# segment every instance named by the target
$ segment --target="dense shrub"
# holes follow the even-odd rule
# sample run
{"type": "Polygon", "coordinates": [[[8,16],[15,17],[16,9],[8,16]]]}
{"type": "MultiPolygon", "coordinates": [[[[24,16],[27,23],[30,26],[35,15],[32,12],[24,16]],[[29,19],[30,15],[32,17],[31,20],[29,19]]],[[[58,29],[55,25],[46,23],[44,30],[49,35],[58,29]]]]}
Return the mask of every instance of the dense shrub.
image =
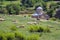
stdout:
{"type": "Polygon", "coordinates": [[[0,32],[0,40],[6,40],[5,34],[0,32]]]}
{"type": "Polygon", "coordinates": [[[15,31],[17,30],[17,27],[14,25],[13,24],[10,28],[10,30],[15,31]]]}
{"type": "Polygon", "coordinates": [[[26,40],[39,40],[40,36],[39,38],[39,35],[33,34],[28,35],[25,39],[26,40]]]}
{"type": "Polygon", "coordinates": [[[54,10],[53,9],[49,9],[47,12],[47,14],[51,19],[53,16],[53,14],[54,10]]]}
{"type": "Polygon", "coordinates": [[[17,32],[19,31],[15,32],[15,36],[16,40],[24,40],[25,38],[25,34],[21,32],[17,32]]]}
{"type": "Polygon", "coordinates": [[[0,6],[0,13],[2,14],[7,13],[6,8],[2,6],[0,6]]]}
{"type": "Polygon", "coordinates": [[[57,5],[58,7],[57,3],[51,2],[50,6],[49,7],[49,8],[54,9],[56,9],[57,5]]]}
{"type": "Polygon", "coordinates": [[[55,17],[53,17],[51,18],[49,19],[55,21],[57,20],[55,17]]]}
{"type": "Polygon", "coordinates": [[[49,27],[45,26],[41,26],[35,25],[30,25],[32,26],[28,26],[30,27],[28,28],[30,32],[50,32],[50,31],[49,27]]]}
{"type": "Polygon", "coordinates": [[[43,1],[42,0],[42,4],[41,2],[43,9],[43,11],[47,11],[47,3],[43,1]]]}
{"type": "Polygon", "coordinates": [[[1,33],[0,34],[0,40],[24,40],[24,38],[25,38],[23,33],[21,32],[15,31],[17,32],[11,33],[13,32],[1,33]]]}
{"type": "Polygon", "coordinates": [[[15,38],[15,34],[13,33],[7,33],[6,34],[5,33],[7,40],[14,40],[15,38]]]}
{"type": "Polygon", "coordinates": [[[56,5],[60,5],[60,1],[56,3],[58,4],[56,5]]]}
{"type": "Polygon", "coordinates": [[[23,6],[20,6],[20,10],[23,11],[27,8],[23,6]]]}
{"type": "Polygon", "coordinates": [[[19,14],[20,6],[16,4],[10,4],[6,6],[6,8],[9,14],[19,14]]]}
{"type": "Polygon", "coordinates": [[[33,7],[33,5],[32,0],[21,0],[22,5],[26,7],[33,7]]]}
{"type": "Polygon", "coordinates": [[[55,13],[55,12],[58,7],[57,3],[51,2],[48,9],[47,8],[47,13],[50,17],[51,19],[55,13]]]}
{"type": "Polygon", "coordinates": [[[16,40],[39,40],[39,37],[41,37],[37,34],[31,34],[29,35],[22,32],[17,31],[16,30],[15,35],[16,40]]]}

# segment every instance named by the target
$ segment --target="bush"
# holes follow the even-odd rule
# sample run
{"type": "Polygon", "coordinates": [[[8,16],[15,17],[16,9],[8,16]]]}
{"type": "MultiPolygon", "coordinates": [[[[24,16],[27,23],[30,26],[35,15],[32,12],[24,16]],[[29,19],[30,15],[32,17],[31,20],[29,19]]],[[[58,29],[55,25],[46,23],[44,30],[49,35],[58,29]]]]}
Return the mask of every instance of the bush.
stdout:
{"type": "Polygon", "coordinates": [[[53,16],[54,9],[49,9],[47,12],[47,14],[51,19],[53,16]]]}
{"type": "Polygon", "coordinates": [[[33,7],[33,5],[32,0],[21,0],[22,5],[26,7],[26,8],[29,7],[33,7]]]}
{"type": "Polygon", "coordinates": [[[6,6],[6,8],[9,14],[19,14],[20,6],[16,4],[10,4],[6,6]]]}
{"type": "Polygon", "coordinates": [[[60,1],[56,3],[58,4],[56,5],[60,5],[60,1]]]}
{"type": "Polygon", "coordinates": [[[57,3],[51,2],[50,6],[49,7],[49,8],[54,9],[56,9],[57,5],[58,7],[57,3]]]}
{"type": "Polygon", "coordinates": [[[25,35],[21,32],[17,32],[19,31],[15,32],[15,38],[18,40],[24,40],[25,39],[25,35]]]}
{"type": "Polygon", "coordinates": [[[0,9],[0,13],[3,14],[7,13],[7,11],[5,7],[4,6],[0,6],[1,8],[0,9]]]}
{"type": "Polygon", "coordinates": [[[14,25],[10,27],[10,30],[15,31],[17,30],[17,27],[14,25]]]}
{"type": "Polygon", "coordinates": [[[50,31],[49,27],[45,26],[41,26],[35,25],[30,25],[32,26],[28,26],[30,27],[28,28],[30,32],[50,32],[50,31]]]}
{"type": "Polygon", "coordinates": [[[47,13],[50,17],[51,19],[53,17],[54,13],[55,12],[57,7],[58,7],[57,3],[51,2],[49,6],[49,8],[47,8],[47,13]]]}
{"type": "Polygon", "coordinates": [[[29,29],[30,32],[35,32],[40,28],[38,26],[34,25],[30,25],[28,29],[29,29]]]}
{"type": "Polygon", "coordinates": [[[5,33],[7,40],[14,40],[15,38],[15,34],[13,33],[7,33],[6,34],[5,33]]]}
{"type": "Polygon", "coordinates": [[[26,40],[39,40],[39,35],[33,34],[28,35],[25,39],[26,40]]]}
{"type": "Polygon", "coordinates": [[[42,3],[41,3],[44,11],[47,11],[47,3],[43,1],[42,3]]]}
{"type": "Polygon", "coordinates": [[[50,32],[50,30],[48,26],[43,26],[45,27],[42,27],[44,32],[50,32]]]}
{"type": "Polygon", "coordinates": [[[6,40],[5,34],[0,32],[0,40],[6,40]]]}
{"type": "Polygon", "coordinates": [[[50,20],[56,21],[56,18],[52,17],[54,18],[50,18],[50,20]]]}

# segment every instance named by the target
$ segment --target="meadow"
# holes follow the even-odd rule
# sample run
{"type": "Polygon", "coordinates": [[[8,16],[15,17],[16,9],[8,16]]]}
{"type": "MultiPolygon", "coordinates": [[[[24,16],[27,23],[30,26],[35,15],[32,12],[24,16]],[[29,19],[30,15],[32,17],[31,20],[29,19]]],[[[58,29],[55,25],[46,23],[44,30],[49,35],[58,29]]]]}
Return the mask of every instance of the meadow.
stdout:
{"type": "Polygon", "coordinates": [[[59,9],[60,7],[60,1],[55,1],[49,0],[51,1],[46,0],[48,1],[44,0],[45,1],[41,0],[37,1],[38,0],[24,0],[26,1],[22,0],[14,0],[16,1],[10,0],[11,1],[7,0],[9,1],[6,0],[2,0],[4,1],[0,1],[0,40],[60,40],[60,19],[55,18],[54,16],[56,13],[56,9],[59,9]],[[48,20],[43,19],[39,20],[37,20],[33,18],[31,18],[31,14],[34,14],[32,13],[36,11],[34,10],[36,6],[40,6],[39,5],[43,8],[44,13],[48,14],[51,18],[48,20]]]}
{"type": "MultiPolygon", "coordinates": [[[[1,21],[1,19],[0,19],[0,40],[6,40],[6,38],[8,38],[7,40],[60,40],[60,22],[59,21],[48,20],[48,21],[43,20],[43,21],[39,21],[39,23],[31,24],[27,22],[33,22],[33,21],[36,22],[37,21],[30,17],[28,15],[25,17],[21,15],[7,15],[7,14],[0,14],[0,18],[3,18],[4,19],[4,21],[1,21]],[[40,26],[44,28],[48,27],[49,28],[50,32],[47,32],[45,31],[45,32],[44,31],[38,32],[36,31],[38,26],[39,27],[40,26]],[[14,33],[16,33],[17,36],[18,36],[18,38],[15,38],[15,36],[14,36],[15,34],[14,33]],[[1,39],[4,38],[5,35],[7,35],[8,37],[5,38],[5,39],[1,39]],[[29,29],[31,29],[32,31],[31,33],[29,29]],[[32,26],[33,28],[31,29],[32,26]],[[3,36],[1,36],[1,35],[3,35],[3,36]],[[25,39],[23,39],[24,37],[25,39]],[[17,39],[20,38],[20,39],[17,39]],[[19,35],[21,35],[19,36],[19,35]],[[1,37],[3,37],[1,38],[1,37]],[[35,25],[35,26],[34,26],[35,25]],[[36,27],[36,28],[35,27],[36,27]],[[34,29],[35,28],[35,29],[34,29]],[[1,34],[2,33],[2,34],[1,34]],[[20,33],[20,34],[19,33],[20,33]],[[9,38],[8,37],[9,37],[9,38]]],[[[48,29],[45,29],[48,30],[48,29]]]]}

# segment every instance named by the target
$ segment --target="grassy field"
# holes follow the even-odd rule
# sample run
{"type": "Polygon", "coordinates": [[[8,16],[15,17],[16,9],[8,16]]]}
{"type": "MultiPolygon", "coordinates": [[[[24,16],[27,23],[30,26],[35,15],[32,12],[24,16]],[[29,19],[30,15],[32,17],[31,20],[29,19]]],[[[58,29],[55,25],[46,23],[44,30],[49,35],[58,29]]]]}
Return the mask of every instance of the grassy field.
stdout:
{"type": "Polygon", "coordinates": [[[0,14],[0,18],[1,16],[4,20],[5,18],[5,21],[0,21],[0,32],[8,33],[9,32],[13,32],[11,33],[15,32],[10,30],[12,29],[10,29],[11,27],[14,28],[13,26],[17,26],[15,27],[23,25],[25,26],[22,28],[16,28],[17,30],[16,31],[19,31],[24,33],[28,35],[25,36],[32,34],[41,34],[43,36],[41,36],[39,40],[60,40],[60,22],[54,21],[48,20],[50,21],[39,21],[38,27],[40,25],[41,25],[45,27],[46,26],[48,26],[49,27],[51,32],[49,33],[45,33],[43,32],[42,34],[39,32],[34,32],[30,33],[28,30],[28,28],[30,24],[27,23],[29,22],[33,22],[33,20],[29,17],[27,16],[25,17],[21,15],[10,15],[0,14]]]}
{"type": "MultiPolygon", "coordinates": [[[[22,39],[24,40],[37,40],[36,38],[38,38],[38,40],[60,40],[60,20],[57,20],[57,21],[53,21],[54,19],[52,20],[51,18],[50,20],[39,20],[38,22],[37,20],[30,17],[31,15],[30,14],[28,15],[27,14],[21,15],[21,14],[20,15],[8,15],[8,14],[0,14],[0,40],[5,40],[6,39],[6,40],[12,40],[13,39],[13,40],[22,40],[22,39]],[[38,32],[39,31],[42,30],[42,29],[39,28],[42,27],[44,31],[43,32],[38,32]],[[21,38],[21,39],[19,39],[16,37],[17,34],[19,36],[19,38],[21,38]],[[47,30],[49,30],[49,32],[46,32],[47,30]],[[6,37],[5,39],[3,38],[6,37]],[[33,22],[35,22],[34,24],[33,22]],[[2,39],[1,36],[2,36],[2,39]],[[23,37],[23,38],[20,37],[23,37]],[[1,33],[3,33],[1,34],[1,33]],[[45,28],[46,28],[46,29],[45,28]],[[6,35],[5,35],[6,34],[6,35]],[[7,36],[7,37],[6,37],[7,36]],[[24,38],[24,39],[23,39],[24,38]]],[[[5,7],[6,5],[9,5],[9,4],[22,4],[20,3],[20,0],[19,1],[3,1],[2,4],[5,7]]],[[[51,2],[49,1],[49,2],[47,2],[47,10],[49,8],[50,4],[52,4],[52,3],[57,3],[55,1],[52,1],[51,2]]],[[[34,7],[30,8],[31,10],[34,9],[34,7]]],[[[35,6],[38,5],[38,3],[35,4],[35,6]]]]}

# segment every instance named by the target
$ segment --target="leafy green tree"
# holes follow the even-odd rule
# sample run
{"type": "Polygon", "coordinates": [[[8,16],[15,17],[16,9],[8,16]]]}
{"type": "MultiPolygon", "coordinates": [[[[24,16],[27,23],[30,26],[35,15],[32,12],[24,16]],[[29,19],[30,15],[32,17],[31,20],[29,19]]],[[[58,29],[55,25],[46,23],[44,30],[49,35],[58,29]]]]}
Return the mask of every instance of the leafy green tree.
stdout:
{"type": "Polygon", "coordinates": [[[7,5],[6,8],[9,14],[19,14],[20,6],[15,4],[9,4],[11,5],[7,5]]]}
{"type": "Polygon", "coordinates": [[[32,1],[30,0],[21,0],[22,5],[26,7],[32,7],[33,5],[32,1]]]}

